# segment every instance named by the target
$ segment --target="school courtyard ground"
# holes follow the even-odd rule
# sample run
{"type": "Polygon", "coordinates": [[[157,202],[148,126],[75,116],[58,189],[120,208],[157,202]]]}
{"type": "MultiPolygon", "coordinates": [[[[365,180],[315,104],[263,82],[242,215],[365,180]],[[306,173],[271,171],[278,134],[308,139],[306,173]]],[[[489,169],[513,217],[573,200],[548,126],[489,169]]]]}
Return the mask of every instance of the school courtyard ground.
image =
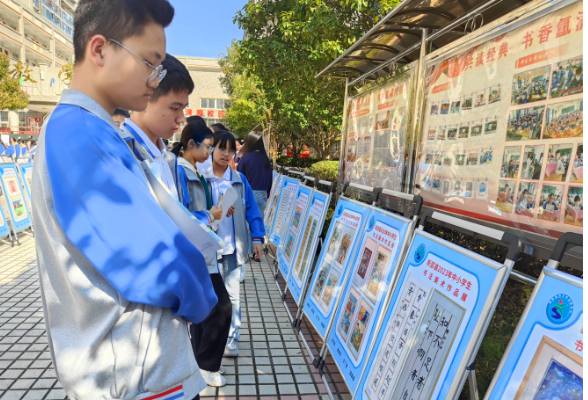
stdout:
{"type": "MultiPolygon", "coordinates": [[[[253,262],[248,266],[247,277],[241,287],[242,321],[239,357],[222,359],[226,369],[227,386],[220,388],[208,388],[201,393],[202,399],[247,400],[303,400],[328,399],[327,391],[318,370],[311,364],[312,360],[301,341],[297,330],[293,329],[275,280],[270,261],[266,257],[261,263],[253,262]]],[[[34,238],[29,234],[20,234],[20,244],[13,247],[8,243],[0,243],[0,400],[20,400],[65,399],[66,395],[57,379],[51,361],[45,329],[37,269],[34,238]]],[[[342,400],[351,398],[332,360],[328,358],[324,369],[326,378],[334,394],[334,398],[342,400]]],[[[302,329],[313,353],[317,355],[322,343],[303,322],[302,329]]],[[[295,312],[295,305],[288,303],[289,308],[295,312]]]]}

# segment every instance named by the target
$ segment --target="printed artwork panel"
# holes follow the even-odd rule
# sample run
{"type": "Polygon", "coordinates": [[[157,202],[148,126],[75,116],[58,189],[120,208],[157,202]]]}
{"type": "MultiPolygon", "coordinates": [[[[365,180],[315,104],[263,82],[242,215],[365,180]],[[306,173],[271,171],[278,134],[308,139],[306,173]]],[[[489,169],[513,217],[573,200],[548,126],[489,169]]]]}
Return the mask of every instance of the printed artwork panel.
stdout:
{"type": "Polygon", "coordinates": [[[319,302],[321,296],[327,279],[328,274],[332,266],[324,260],[320,270],[314,286],[312,290],[312,295],[316,302],[319,302]]]}
{"type": "Polygon", "coordinates": [[[343,314],[339,322],[338,327],[339,334],[346,340],[349,335],[351,328],[351,322],[354,317],[359,301],[361,297],[357,291],[352,288],[349,293],[348,297],[345,301],[345,306],[343,314]]]}
{"type": "Polygon", "coordinates": [[[359,307],[359,310],[354,320],[352,333],[348,342],[348,346],[350,349],[352,354],[356,360],[358,356],[364,340],[365,336],[365,332],[372,317],[373,307],[364,299],[359,307]]]}
{"type": "Polygon", "coordinates": [[[325,288],[319,304],[324,311],[328,311],[335,293],[336,292],[336,288],[340,278],[340,274],[336,269],[332,269],[326,282],[325,288]]]}

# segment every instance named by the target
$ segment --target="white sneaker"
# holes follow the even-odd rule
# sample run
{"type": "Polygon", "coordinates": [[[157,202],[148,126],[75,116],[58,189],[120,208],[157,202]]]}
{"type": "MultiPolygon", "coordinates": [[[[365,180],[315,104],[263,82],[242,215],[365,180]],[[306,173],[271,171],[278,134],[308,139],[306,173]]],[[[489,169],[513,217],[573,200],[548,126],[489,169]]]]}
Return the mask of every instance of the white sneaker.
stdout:
{"type": "Polygon", "coordinates": [[[226,345],[224,353],[224,357],[238,357],[238,346],[236,342],[232,342],[234,343],[228,344],[226,345]]]}
{"type": "Polygon", "coordinates": [[[226,379],[219,373],[221,372],[214,372],[206,371],[201,369],[200,371],[203,378],[207,384],[208,386],[215,387],[221,387],[226,385],[227,384],[226,379]]]}
{"type": "Polygon", "coordinates": [[[241,271],[240,278],[240,283],[241,283],[245,280],[246,276],[246,264],[244,264],[240,266],[241,271]]]}
{"type": "Polygon", "coordinates": [[[219,373],[224,375],[226,371],[226,368],[225,367],[221,365],[218,372],[219,372],[219,373]]]}

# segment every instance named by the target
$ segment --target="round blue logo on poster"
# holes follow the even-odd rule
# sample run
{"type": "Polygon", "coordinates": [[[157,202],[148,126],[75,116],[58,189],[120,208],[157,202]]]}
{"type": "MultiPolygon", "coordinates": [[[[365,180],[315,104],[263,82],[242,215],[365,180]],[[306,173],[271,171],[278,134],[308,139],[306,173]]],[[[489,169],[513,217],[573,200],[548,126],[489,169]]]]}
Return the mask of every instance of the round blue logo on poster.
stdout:
{"type": "Polygon", "coordinates": [[[368,228],[367,230],[368,232],[372,230],[374,228],[375,224],[375,218],[376,217],[372,216],[368,224],[368,228]]]}
{"type": "Polygon", "coordinates": [[[424,260],[426,252],[426,247],[424,244],[420,244],[417,248],[414,255],[414,259],[416,263],[420,263],[424,260]]]}
{"type": "Polygon", "coordinates": [[[563,294],[559,294],[554,296],[549,300],[546,311],[549,321],[555,324],[559,325],[564,323],[569,320],[573,312],[573,302],[570,296],[563,294]]]}
{"type": "Polygon", "coordinates": [[[343,211],[343,207],[342,206],[338,206],[340,207],[338,208],[336,213],[336,217],[340,217],[342,215],[343,211]]]}

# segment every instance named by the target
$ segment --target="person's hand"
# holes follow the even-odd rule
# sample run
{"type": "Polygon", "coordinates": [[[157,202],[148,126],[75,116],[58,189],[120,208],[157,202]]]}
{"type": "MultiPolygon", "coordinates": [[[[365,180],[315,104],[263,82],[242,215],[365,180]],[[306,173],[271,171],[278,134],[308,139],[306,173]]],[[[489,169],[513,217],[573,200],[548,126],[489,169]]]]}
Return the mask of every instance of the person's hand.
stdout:
{"type": "Polygon", "coordinates": [[[262,252],[263,254],[263,248],[261,244],[257,244],[257,243],[252,246],[254,247],[255,259],[256,261],[261,262],[262,252]]]}
{"type": "Polygon", "coordinates": [[[212,207],[210,211],[212,214],[215,220],[219,220],[222,218],[223,212],[222,206],[219,203],[219,205],[212,207]]]}
{"type": "Polygon", "coordinates": [[[227,218],[232,216],[234,214],[235,208],[234,206],[231,206],[228,211],[226,215],[227,218]]]}

